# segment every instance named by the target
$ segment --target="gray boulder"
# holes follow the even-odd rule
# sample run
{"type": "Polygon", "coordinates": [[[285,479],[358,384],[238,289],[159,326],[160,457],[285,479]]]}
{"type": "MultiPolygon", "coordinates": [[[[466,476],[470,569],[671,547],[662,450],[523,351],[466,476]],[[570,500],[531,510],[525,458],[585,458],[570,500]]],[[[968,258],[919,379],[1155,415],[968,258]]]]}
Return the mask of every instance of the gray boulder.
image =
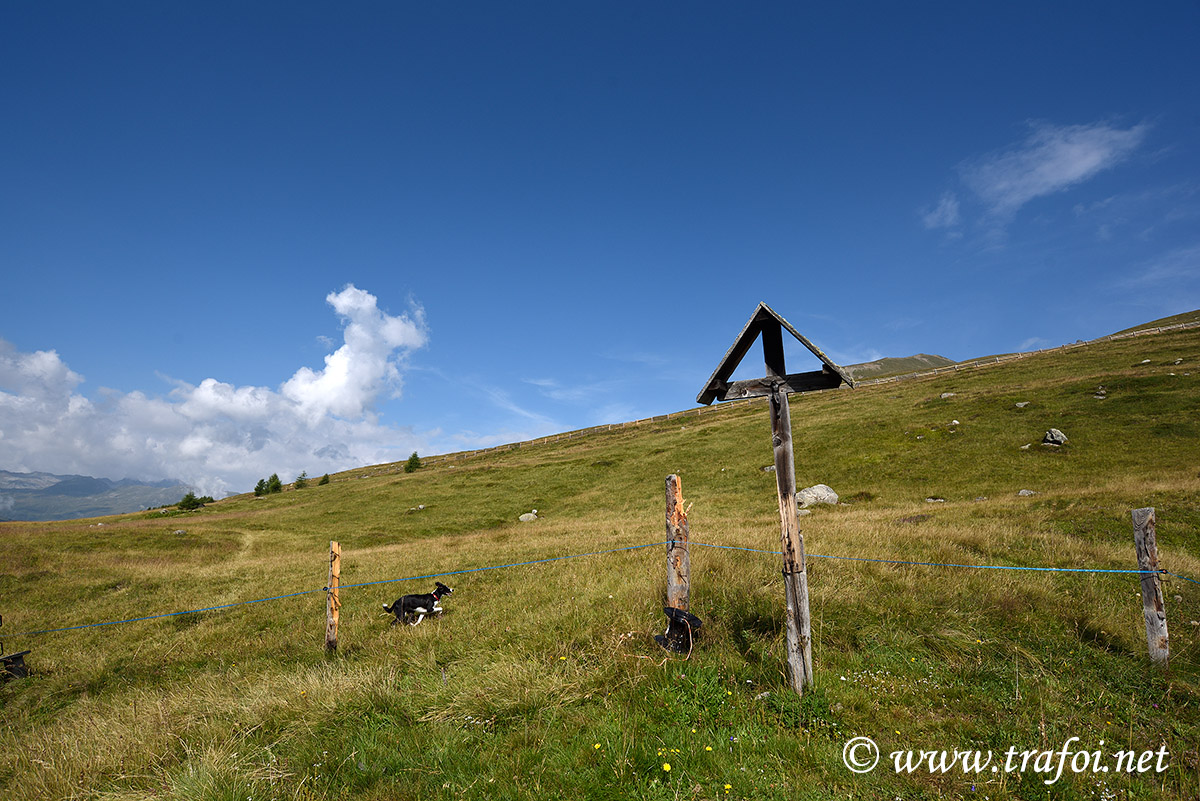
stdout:
{"type": "Polygon", "coordinates": [[[1042,441],[1043,444],[1058,446],[1065,444],[1068,440],[1067,436],[1055,427],[1046,432],[1042,441]]]}
{"type": "Polygon", "coordinates": [[[796,494],[798,506],[802,508],[818,504],[825,504],[836,505],[839,500],[839,496],[829,486],[822,484],[818,484],[813,486],[802,489],[796,494]]]}
{"type": "Polygon", "coordinates": [[[520,522],[531,522],[538,519],[537,510],[535,509],[530,512],[522,514],[518,518],[520,522]]]}

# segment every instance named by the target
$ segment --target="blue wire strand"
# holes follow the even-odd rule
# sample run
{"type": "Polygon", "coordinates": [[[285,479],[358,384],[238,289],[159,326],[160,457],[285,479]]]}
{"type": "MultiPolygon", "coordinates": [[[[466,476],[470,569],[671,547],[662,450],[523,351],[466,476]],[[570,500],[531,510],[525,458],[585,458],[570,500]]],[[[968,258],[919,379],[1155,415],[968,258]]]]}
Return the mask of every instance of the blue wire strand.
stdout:
{"type": "Polygon", "coordinates": [[[631,546],[587,553],[570,555],[495,566],[468,569],[394,579],[344,585],[340,585],[338,589],[343,589],[425,579],[467,574],[516,567],[547,563],[569,559],[607,554],[616,552],[637,550],[666,544],[665,541],[635,546],[631,546]]]}
{"type": "Polygon", "coordinates": [[[264,598],[236,602],[205,608],[112,621],[86,624],[61,628],[24,632],[6,636],[15,638],[83,629],[159,619],[224,609],[239,606],[277,600],[325,591],[326,590],[311,590],[264,598]]]}
{"type": "Polygon", "coordinates": [[[1200,581],[1168,571],[1164,570],[1160,571],[1168,575],[1188,581],[1195,584],[1200,585],[1200,581]]]}
{"type": "MultiPolygon", "coordinates": [[[[950,567],[977,569],[1120,574],[1166,574],[1199,585],[1200,581],[1165,570],[1149,571],[1126,569],[1040,567],[1036,566],[977,565],[926,562],[831,555],[807,554],[808,557],[889,564],[934,567],[950,567]]],[[[490,571],[635,550],[670,544],[664,541],[591,552],[492,566],[344,585],[340,585],[339,589],[346,589],[490,571]]],[[[9,636],[16,638],[153,620],[212,611],[329,591],[328,586],[317,590],[311,590],[196,609],[120,620],[17,633],[9,636]]],[[[782,556],[781,552],[743,547],[693,542],[688,544],[702,547],[782,556]]]]}
{"type": "MultiPolygon", "coordinates": [[[[328,586],[317,590],[311,590],[264,598],[236,602],[211,607],[118,620],[59,628],[25,632],[9,635],[8,638],[15,638],[145,621],[218,610],[239,606],[277,600],[320,592],[329,592],[328,586]]],[[[664,544],[666,542],[655,542],[649,544],[612,549],[582,554],[577,554],[503,565],[470,569],[396,579],[340,585],[338,589],[343,589],[471,573],[558,561],[575,558],[642,549],[664,544]]]]}
{"type": "MultiPolygon", "coordinates": [[[[948,563],[939,563],[844,556],[815,554],[809,553],[806,557],[892,564],[937,567],[951,567],[977,569],[1010,570],[1057,572],[1119,573],[1124,574],[1147,574],[1166,573],[1169,571],[1147,571],[1132,569],[1069,568],[993,565],[975,565],[948,563]]],[[[693,542],[689,544],[703,547],[738,550],[782,556],[782,552],[693,542]]]]}

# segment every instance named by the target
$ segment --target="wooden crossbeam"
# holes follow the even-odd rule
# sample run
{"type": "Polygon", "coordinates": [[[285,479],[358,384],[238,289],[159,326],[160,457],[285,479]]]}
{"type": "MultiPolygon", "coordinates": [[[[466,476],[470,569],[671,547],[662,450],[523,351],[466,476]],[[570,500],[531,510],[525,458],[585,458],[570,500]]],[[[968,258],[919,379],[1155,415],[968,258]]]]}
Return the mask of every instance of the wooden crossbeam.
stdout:
{"type": "Polygon", "coordinates": [[[763,397],[771,395],[776,385],[781,385],[788,393],[803,392],[837,388],[842,382],[842,377],[827,370],[785,375],[781,378],[767,377],[727,383],[721,382],[715,389],[714,399],[718,401],[732,400],[755,397],[763,397]]]}

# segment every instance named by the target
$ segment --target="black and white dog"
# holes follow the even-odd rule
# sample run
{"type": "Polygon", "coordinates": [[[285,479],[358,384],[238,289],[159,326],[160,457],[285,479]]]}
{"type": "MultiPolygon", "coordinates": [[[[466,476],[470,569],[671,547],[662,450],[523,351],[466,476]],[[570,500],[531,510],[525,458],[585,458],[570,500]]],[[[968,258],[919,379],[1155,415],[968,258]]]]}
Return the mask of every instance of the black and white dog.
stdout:
{"type": "Polygon", "coordinates": [[[436,613],[441,614],[444,610],[437,604],[440,598],[453,592],[451,588],[437,581],[434,592],[427,594],[415,594],[405,595],[399,598],[391,605],[383,604],[384,611],[395,615],[392,625],[404,622],[412,626],[418,625],[426,615],[436,613]],[[410,619],[416,615],[415,621],[410,619]]]}

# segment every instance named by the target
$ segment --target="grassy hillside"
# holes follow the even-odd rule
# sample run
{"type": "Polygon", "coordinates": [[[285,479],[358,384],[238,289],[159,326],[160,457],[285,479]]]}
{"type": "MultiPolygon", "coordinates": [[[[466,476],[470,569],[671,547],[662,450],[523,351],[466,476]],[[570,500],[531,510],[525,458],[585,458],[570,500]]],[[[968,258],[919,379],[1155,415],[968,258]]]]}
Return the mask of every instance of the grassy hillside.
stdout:
{"type": "Polygon", "coordinates": [[[917,354],[909,357],[885,357],[874,361],[842,367],[844,371],[857,381],[929,371],[933,369],[954,364],[953,360],[937,355],[917,354]]]}
{"type": "Polygon", "coordinates": [[[1120,334],[1150,329],[1190,323],[1195,323],[1200,322],[1200,309],[1191,311],[1152,321],[1118,332],[1120,334]]]}
{"type": "Polygon", "coordinates": [[[256,499],[244,495],[188,514],[145,513],[101,520],[0,524],[0,594],[7,651],[30,649],[31,677],[0,686],[0,787],[6,798],[200,799],[637,798],[649,799],[1194,798],[1200,795],[1200,585],[1171,577],[1166,586],[1173,663],[1165,672],[1148,665],[1137,577],[1125,574],[1017,572],[835,560],[840,556],[964,564],[1132,569],[1131,508],[1155,506],[1164,567],[1200,580],[1200,332],[1191,330],[1110,342],[931,379],[801,396],[792,399],[798,484],[829,483],[846,503],[817,509],[802,521],[810,563],[816,687],[799,700],[786,689],[782,652],[783,592],[776,555],[694,547],[691,606],[705,624],[691,659],[667,658],[651,637],[661,631],[665,566],[662,546],[452,576],[446,615],[415,628],[389,626],[380,603],[432,588],[432,578],[344,589],[338,655],[322,651],[329,540],[342,542],[344,584],[389,581],[654,543],[663,539],[664,476],[681,474],[695,542],[777,551],[779,526],[764,404],[738,404],[699,415],[435,465],[412,474],[374,470],[334,477],[333,484],[256,499]],[[1136,775],[1064,771],[1060,779],[1033,771],[897,773],[886,754],[900,749],[1057,750],[1073,736],[1087,750],[1168,750],[1167,770],[1136,775]],[[206,612],[26,637],[19,632],[125,619],[301,592],[308,594],[206,612]],[[873,773],[854,775],[842,763],[843,746],[854,736],[871,736],[886,755],[873,773]],[[1059,450],[1037,444],[1051,426],[1071,439],[1059,450]],[[533,507],[541,520],[516,522],[533,507]]]}

